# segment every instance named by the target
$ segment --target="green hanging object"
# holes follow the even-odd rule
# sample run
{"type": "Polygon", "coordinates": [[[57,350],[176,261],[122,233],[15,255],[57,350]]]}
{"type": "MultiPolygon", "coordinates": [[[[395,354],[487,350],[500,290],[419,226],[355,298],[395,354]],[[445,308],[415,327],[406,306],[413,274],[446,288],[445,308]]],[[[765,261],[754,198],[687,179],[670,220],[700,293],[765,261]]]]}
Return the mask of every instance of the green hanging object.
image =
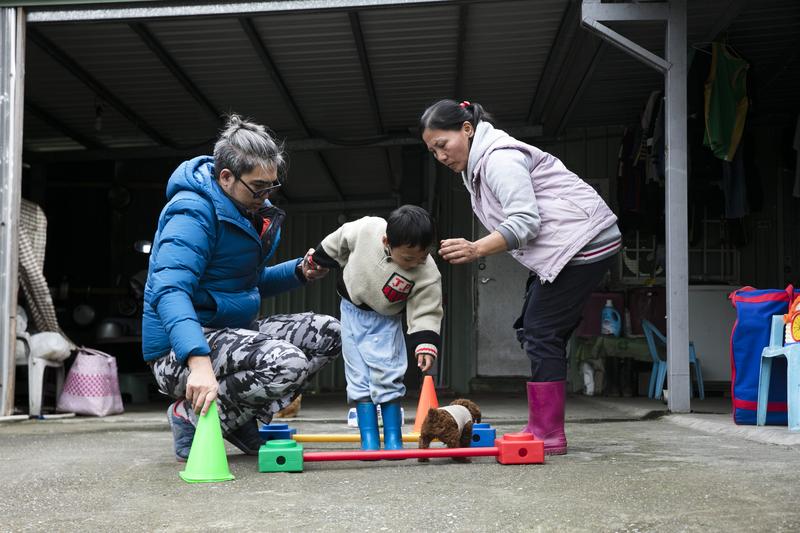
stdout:
{"type": "Polygon", "coordinates": [[[206,414],[199,418],[185,470],[179,473],[180,477],[185,481],[189,483],[218,482],[232,480],[234,476],[230,473],[218,414],[216,402],[212,402],[206,414]]]}

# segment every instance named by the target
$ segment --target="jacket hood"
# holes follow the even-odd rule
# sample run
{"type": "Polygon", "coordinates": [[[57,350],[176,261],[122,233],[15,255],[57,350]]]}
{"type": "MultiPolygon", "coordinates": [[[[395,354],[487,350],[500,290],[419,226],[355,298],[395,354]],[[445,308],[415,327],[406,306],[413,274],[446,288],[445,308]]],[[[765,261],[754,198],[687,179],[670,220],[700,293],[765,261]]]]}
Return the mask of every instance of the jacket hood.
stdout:
{"type": "MultiPolygon", "coordinates": [[[[168,200],[172,199],[176,194],[182,191],[191,191],[211,200],[219,217],[238,221],[247,227],[249,224],[232,200],[225,194],[218,184],[214,176],[214,159],[210,156],[198,156],[181,164],[173,173],[168,182],[166,191],[168,200]]],[[[266,199],[263,208],[273,205],[266,199]]]]}
{"type": "Polygon", "coordinates": [[[477,125],[470,150],[466,172],[462,172],[462,178],[469,191],[473,191],[472,182],[474,178],[474,172],[479,162],[490,147],[500,140],[506,138],[510,138],[508,134],[504,131],[496,128],[488,122],[482,121],[477,125]]]}

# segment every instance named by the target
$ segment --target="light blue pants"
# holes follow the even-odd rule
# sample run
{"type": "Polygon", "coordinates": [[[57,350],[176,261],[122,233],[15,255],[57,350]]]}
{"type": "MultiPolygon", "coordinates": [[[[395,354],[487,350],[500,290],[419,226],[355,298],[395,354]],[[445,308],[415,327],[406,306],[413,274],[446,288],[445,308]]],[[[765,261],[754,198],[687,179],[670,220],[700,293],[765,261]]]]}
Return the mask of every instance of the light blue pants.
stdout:
{"type": "Polygon", "coordinates": [[[347,395],[350,402],[371,400],[375,405],[402,398],[405,394],[404,378],[407,368],[407,356],[401,316],[385,316],[370,310],[362,310],[343,298],[340,305],[341,313],[342,349],[347,383],[347,395]]]}

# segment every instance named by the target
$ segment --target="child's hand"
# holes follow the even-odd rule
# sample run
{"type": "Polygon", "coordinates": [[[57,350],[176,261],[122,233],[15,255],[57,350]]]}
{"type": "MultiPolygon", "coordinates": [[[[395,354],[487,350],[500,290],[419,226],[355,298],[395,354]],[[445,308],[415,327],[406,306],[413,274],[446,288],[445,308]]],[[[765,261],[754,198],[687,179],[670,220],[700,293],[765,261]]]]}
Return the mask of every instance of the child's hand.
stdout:
{"type": "Polygon", "coordinates": [[[420,353],[417,356],[418,362],[418,366],[422,372],[425,372],[432,368],[434,359],[436,359],[432,355],[420,353]]]}
{"type": "Polygon", "coordinates": [[[312,257],[314,252],[314,248],[310,248],[305,255],[302,262],[302,269],[304,277],[309,281],[313,281],[325,277],[329,271],[329,269],[320,266],[314,263],[312,257]]]}

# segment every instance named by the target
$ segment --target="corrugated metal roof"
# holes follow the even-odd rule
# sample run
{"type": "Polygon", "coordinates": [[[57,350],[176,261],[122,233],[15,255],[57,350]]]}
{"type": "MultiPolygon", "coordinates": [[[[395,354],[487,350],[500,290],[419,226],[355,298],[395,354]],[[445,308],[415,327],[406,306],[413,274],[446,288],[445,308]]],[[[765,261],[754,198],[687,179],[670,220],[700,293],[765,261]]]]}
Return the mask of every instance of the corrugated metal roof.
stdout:
{"type": "Polygon", "coordinates": [[[524,123],[543,70],[568,3],[566,0],[547,0],[534,2],[505,2],[478,4],[470,7],[468,23],[464,68],[464,98],[485,103],[502,123],[516,124],[524,123]]]}
{"type": "Polygon", "coordinates": [[[149,23],[148,26],[165,48],[175,59],[199,88],[222,113],[235,112],[264,124],[288,137],[302,137],[299,126],[287,109],[277,88],[249,42],[237,19],[224,18],[202,19],[179,19],[149,23]]]}
{"type": "Polygon", "coordinates": [[[196,144],[214,137],[218,125],[205,114],[195,101],[128,25],[123,23],[90,25],[83,31],[76,31],[75,26],[66,24],[44,26],[37,29],[72,58],[136,112],[149,124],[163,135],[179,144],[196,144]]]}
{"type": "Polygon", "coordinates": [[[260,17],[254,18],[255,24],[311,130],[332,137],[369,136],[375,134],[367,93],[347,13],[329,13],[260,17]]]}
{"type": "MultiPolygon", "coordinates": [[[[336,139],[373,138],[378,133],[378,115],[384,132],[412,132],[424,107],[435,99],[450,96],[482,102],[505,125],[525,124],[558,34],[570,39],[585,30],[558,32],[566,17],[569,0],[506,0],[446,3],[347,12],[342,10],[313,13],[263,13],[249,19],[278,73],[271,75],[237,17],[203,17],[146,21],[142,23],[215,110],[239,112],[271,127],[282,137],[336,139]],[[362,66],[354,23],[360,26],[368,69],[362,66]],[[370,98],[369,78],[375,91],[377,116],[370,98]]],[[[219,124],[126,22],[40,24],[33,27],[157,132],[176,145],[194,145],[215,137],[219,124]]],[[[25,149],[31,151],[74,149],[78,145],[63,132],[68,130],[109,147],[154,146],[156,142],[71,73],[29,39],[26,85],[28,100],[48,116],[26,111],[25,149]],[[97,104],[103,108],[102,129],[95,129],[97,104]]],[[[661,75],[607,44],[577,98],[572,96],[586,73],[587,61],[574,61],[575,54],[590,54],[596,42],[584,40],[575,50],[569,50],[562,67],[571,84],[555,87],[551,94],[561,93],[556,123],[563,113],[568,119],[559,126],[624,124],[636,119],[650,91],[664,87],[661,75]]],[[[726,33],[729,41],[751,62],[761,108],[784,113],[797,112],[800,77],[797,66],[800,1],[769,0],[750,4],[736,18],[726,33]]],[[[295,153],[285,194],[293,200],[325,199],[352,198],[391,194],[390,168],[384,148],[363,148],[355,150],[295,153]]],[[[690,44],[706,38],[737,0],[689,1],[688,30],[690,44]]],[[[656,53],[663,54],[664,24],[624,23],[613,27],[656,53]]]]}

